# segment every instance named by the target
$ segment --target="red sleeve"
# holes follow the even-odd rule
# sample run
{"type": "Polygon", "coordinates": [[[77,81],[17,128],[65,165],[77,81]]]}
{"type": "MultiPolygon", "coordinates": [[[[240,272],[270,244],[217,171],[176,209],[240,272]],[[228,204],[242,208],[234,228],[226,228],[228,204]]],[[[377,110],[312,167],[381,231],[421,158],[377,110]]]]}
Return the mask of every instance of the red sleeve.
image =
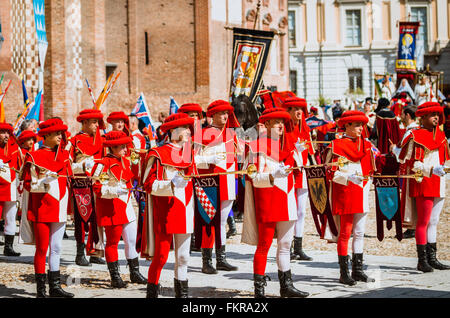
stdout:
{"type": "Polygon", "coordinates": [[[148,175],[144,181],[143,183],[143,187],[146,192],[151,193],[152,189],[152,186],[154,182],[157,178],[157,174],[159,163],[159,159],[155,158],[153,161],[153,162],[148,175]]]}

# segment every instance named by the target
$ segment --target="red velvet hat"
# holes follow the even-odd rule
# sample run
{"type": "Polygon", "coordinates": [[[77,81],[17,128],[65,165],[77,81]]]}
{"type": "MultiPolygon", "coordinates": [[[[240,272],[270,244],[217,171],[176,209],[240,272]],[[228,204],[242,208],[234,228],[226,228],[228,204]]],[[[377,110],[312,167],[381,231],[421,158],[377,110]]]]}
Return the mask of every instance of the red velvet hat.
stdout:
{"type": "Polygon", "coordinates": [[[175,128],[186,125],[189,125],[191,130],[193,130],[194,120],[194,119],[190,117],[185,113],[180,113],[178,112],[167,117],[164,122],[160,127],[161,131],[165,133],[175,128]]]}
{"type": "Polygon", "coordinates": [[[259,118],[259,123],[263,124],[267,121],[273,119],[283,119],[286,129],[287,132],[291,132],[293,129],[293,123],[290,114],[284,109],[278,107],[274,107],[272,108],[266,109],[259,118]]]}
{"type": "Polygon", "coordinates": [[[199,119],[203,118],[202,111],[203,113],[203,110],[201,106],[199,104],[195,103],[186,103],[182,105],[181,106],[178,110],[179,113],[197,112],[199,115],[199,119]]]}
{"type": "Polygon", "coordinates": [[[132,144],[132,138],[128,137],[126,133],[122,131],[111,131],[104,135],[103,146],[105,147],[109,147],[123,145],[127,145],[132,144]]]}
{"type": "Polygon", "coordinates": [[[304,113],[305,111],[306,116],[309,116],[307,107],[307,103],[305,99],[304,98],[294,97],[290,97],[285,99],[282,105],[282,107],[288,109],[286,108],[294,107],[303,108],[304,113]]]}
{"type": "Polygon", "coordinates": [[[7,131],[11,134],[13,134],[13,126],[11,124],[7,123],[3,122],[5,123],[0,123],[0,132],[1,130],[5,130],[7,131]]]}
{"type": "Polygon", "coordinates": [[[234,108],[229,102],[222,100],[216,100],[209,105],[207,109],[207,117],[212,117],[215,113],[223,111],[228,111],[229,117],[228,116],[227,128],[232,128],[239,127],[240,125],[234,113],[234,108]]]}
{"type": "Polygon", "coordinates": [[[349,110],[344,112],[337,122],[338,126],[340,127],[344,127],[346,123],[357,122],[362,122],[365,124],[369,123],[368,122],[368,118],[363,112],[354,110],[349,110]]]}
{"type": "Polygon", "coordinates": [[[120,120],[120,119],[124,120],[126,127],[129,127],[129,119],[127,115],[122,111],[119,111],[115,112],[111,112],[109,116],[107,118],[107,122],[111,124],[111,121],[116,120],[120,120]]]}
{"type": "Polygon", "coordinates": [[[38,135],[42,137],[46,135],[50,134],[54,132],[61,131],[65,132],[69,128],[65,125],[61,119],[57,118],[51,118],[39,124],[39,130],[38,135]]]}
{"type": "Polygon", "coordinates": [[[22,131],[20,135],[18,137],[18,143],[19,145],[26,141],[27,140],[31,138],[33,138],[35,143],[37,140],[37,134],[30,130],[24,130],[26,131],[22,131]]]}
{"type": "Polygon", "coordinates": [[[94,109],[85,109],[81,111],[76,119],[79,122],[90,119],[98,119],[99,121],[99,128],[101,129],[105,129],[105,125],[103,119],[104,115],[102,114],[100,110],[94,109]]]}
{"type": "Polygon", "coordinates": [[[435,102],[426,102],[420,105],[419,105],[415,114],[417,117],[421,117],[427,114],[429,114],[435,112],[439,113],[440,120],[439,121],[439,125],[443,124],[444,120],[443,112],[443,108],[439,103],[435,102]]]}

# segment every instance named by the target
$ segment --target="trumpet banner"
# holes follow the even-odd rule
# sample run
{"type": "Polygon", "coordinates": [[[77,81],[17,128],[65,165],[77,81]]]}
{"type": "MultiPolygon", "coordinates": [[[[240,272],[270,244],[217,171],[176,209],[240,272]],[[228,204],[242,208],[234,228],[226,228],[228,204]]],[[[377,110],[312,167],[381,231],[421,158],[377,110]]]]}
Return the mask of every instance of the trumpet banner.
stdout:
{"type": "Polygon", "coordinates": [[[252,102],[255,102],[259,90],[262,84],[262,78],[264,70],[266,66],[271,42],[274,36],[274,32],[268,31],[255,30],[238,28],[233,28],[233,51],[232,68],[230,92],[230,102],[232,102],[233,97],[237,97],[242,94],[248,96],[252,102]]]}
{"type": "Polygon", "coordinates": [[[400,242],[402,239],[402,223],[400,209],[400,202],[399,179],[396,177],[375,177],[373,183],[375,187],[376,207],[377,233],[377,237],[380,242],[384,239],[383,221],[387,221],[387,227],[389,231],[392,227],[392,223],[394,220],[396,227],[396,237],[400,242]]]}
{"type": "Polygon", "coordinates": [[[304,167],[306,175],[310,202],[311,210],[316,228],[321,238],[324,237],[327,222],[332,233],[337,236],[338,232],[337,227],[332,216],[331,207],[329,199],[329,186],[326,177],[326,169],[323,165],[322,167],[304,167]]]}

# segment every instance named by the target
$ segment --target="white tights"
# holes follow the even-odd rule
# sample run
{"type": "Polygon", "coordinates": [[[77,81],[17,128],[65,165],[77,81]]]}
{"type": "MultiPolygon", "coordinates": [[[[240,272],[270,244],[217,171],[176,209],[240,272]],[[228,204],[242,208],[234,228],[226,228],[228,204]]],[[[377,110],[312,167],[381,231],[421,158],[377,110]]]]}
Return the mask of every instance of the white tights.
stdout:
{"type": "Polygon", "coordinates": [[[222,245],[226,245],[226,229],[227,219],[230,213],[233,203],[234,200],[225,200],[220,202],[221,206],[221,239],[222,245]]]}
{"type": "Polygon", "coordinates": [[[306,212],[306,207],[308,199],[308,189],[302,189],[298,188],[297,190],[296,188],[297,206],[297,219],[295,222],[295,237],[303,237],[304,229],[304,223],[306,212]]]}
{"type": "Polygon", "coordinates": [[[283,221],[281,222],[277,222],[276,226],[277,242],[277,266],[280,271],[285,272],[290,269],[290,247],[293,239],[294,231],[294,225],[295,221],[283,221]]]}
{"type": "Polygon", "coordinates": [[[444,198],[434,198],[434,202],[431,214],[429,223],[427,229],[427,242],[430,243],[436,243],[437,239],[437,227],[439,220],[440,214],[443,209],[444,203],[444,198]]]}
{"type": "Polygon", "coordinates": [[[61,250],[62,245],[63,237],[65,230],[66,222],[61,222],[59,223],[50,223],[50,232],[49,247],[48,262],[50,271],[59,271],[61,250]]]}
{"type": "Polygon", "coordinates": [[[5,221],[4,232],[5,235],[15,235],[16,231],[16,220],[17,208],[16,201],[7,201],[3,203],[3,217],[5,221]]]}
{"type": "Polygon", "coordinates": [[[355,215],[354,213],[353,223],[353,227],[352,232],[353,236],[352,243],[352,249],[353,253],[358,254],[359,254],[363,253],[364,241],[365,225],[367,217],[367,213],[356,213],[355,215]]]}
{"type": "Polygon", "coordinates": [[[174,275],[177,280],[183,281],[187,280],[187,275],[189,255],[191,235],[190,233],[186,234],[174,234],[175,261],[174,275]]]}
{"type": "Polygon", "coordinates": [[[136,220],[124,225],[123,226],[122,235],[124,243],[124,250],[126,258],[127,259],[133,259],[139,256],[136,250],[137,227],[137,223],[136,220]]]}

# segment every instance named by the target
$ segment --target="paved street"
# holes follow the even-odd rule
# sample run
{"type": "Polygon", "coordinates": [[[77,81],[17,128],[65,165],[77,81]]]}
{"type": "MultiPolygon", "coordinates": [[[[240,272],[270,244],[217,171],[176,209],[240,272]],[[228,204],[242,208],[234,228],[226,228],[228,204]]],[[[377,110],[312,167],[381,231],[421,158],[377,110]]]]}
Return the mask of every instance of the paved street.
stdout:
{"type": "MultiPolygon", "coordinates": [[[[315,259],[311,262],[291,262],[295,287],[310,293],[312,298],[359,297],[366,298],[381,297],[385,298],[424,297],[450,298],[450,271],[437,271],[424,274],[416,270],[417,259],[413,258],[389,256],[389,257],[365,255],[366,272],[377,280],[374,284],[360,283],[350,288],[338,283],[339,269],[335,253],[321,251],[305,250],[315,259]]],[[[255,247],[243,244],[227,244],[229,262],[240,267],[238,272],[220,272],[216,275],[206,275],[201,272],[201,255],[198,251],[192,253],[189,265],[189,276],[190,296],[202,298],[222,298],[253,297],[252,260],[255,247]]],[[[67,290],[74,293],[77,298],[145,298],[145,286],[141,285],[129,284],[126,289],[110,289],[109,284],[109,276],[106,265],[94,265],[88,269],[74,265],[75,251],[75,244],[72,230],[67,230],[70,238],[63,241],[63,249],[61,261],[63,280],[68,285],[67,290]]],[[[23,257],[7,259],[0,255],[0,271],[4,273],[6,268],[10,269],[12,277],[6,282],[0,282],[0,297],[35,297],[35,288],[32,261],[33,263],[34,246],[19,244],[16,249],[22,253],[23,257]]],[[[276,249],[272,247],[269,253],[267,269],[266,271],[272,280],[267,283],[266,294],[275,297],[279,296],[279,287],[275,254],[276,249]]],[[[173,279],[174,255],[171,251],[168,262],[161,275],[162,297],[173,297],[173,279]]],[[[126,280],[130,279],[121,241],[119,253],[122,277],[126,280]]],[[[149,261],[141,260],[141,273],[147,275],[149,261]]]]}

